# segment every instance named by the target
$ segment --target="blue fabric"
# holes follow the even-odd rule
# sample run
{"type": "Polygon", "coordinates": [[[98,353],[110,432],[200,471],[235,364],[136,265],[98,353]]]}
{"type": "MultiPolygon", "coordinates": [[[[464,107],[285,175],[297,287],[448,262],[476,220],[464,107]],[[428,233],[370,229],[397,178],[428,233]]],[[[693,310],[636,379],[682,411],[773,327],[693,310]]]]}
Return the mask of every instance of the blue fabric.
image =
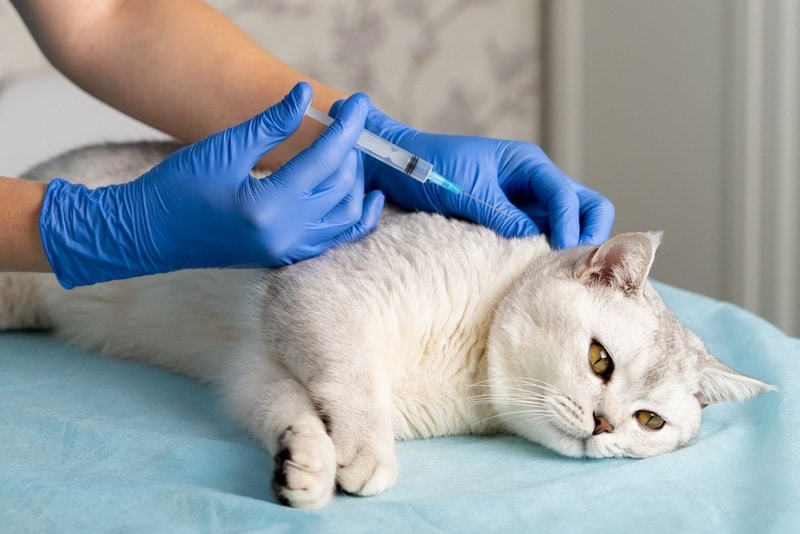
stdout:
{"type": "Polygon", "coordinates": [[[786,336],[768,323],[736,307],[664,285],[658,287],[682,320],[702,337],[719,358],[739,370],[779,386],[780,390],[743,403],[708,407],[697,442],[677,452],[645,460],[579,460],[564,458],[516,437],[462,437],[398,443],[401,478],[391,490],[375,498],[337,497],[329,508],[311,513],[278,506],[269,491],[272,460],[225,416],[211,390],[188,379],[128,362],[111,361],[66,347],[45,334],[0,333],[0,530],[7,532],[76,532],[119,531],[164,532],[513,532],[800,532],[800,468],[793,455],[800,440],[800,341],[786,336]]]}

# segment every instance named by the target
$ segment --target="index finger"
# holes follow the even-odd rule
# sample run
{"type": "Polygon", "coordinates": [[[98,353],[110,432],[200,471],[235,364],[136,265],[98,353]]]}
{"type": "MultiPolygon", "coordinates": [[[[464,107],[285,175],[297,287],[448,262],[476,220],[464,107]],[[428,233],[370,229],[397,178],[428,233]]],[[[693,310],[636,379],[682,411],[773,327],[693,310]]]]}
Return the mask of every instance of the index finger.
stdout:
{"type": "Polygon", "coordinates": [[[611,201],[595,191],[588,189],[583,189],[578,191],[578,196],[580,203],[581,233],[579,245],[598,245],[607,240],[610,236],[615,216],[615,209],[611,201]]]}
{"type": "Polygon", "coordinates": [[[545,209],[551,232],[550,238],[551,246],[556,249],[572,247],[578,245],[580,234],[580,206],[579,199],[571,180],[553,163],[549,159],[545,161],[539,160],[531,162],[515,172],[524,177],[517,189],[518,194],[523,186],[532,194],[545,209]]]}
{"type": "Polygon", "coordinates": [[[313,191],[340,167],[363,131],[364,125],[369,107],[367,95],[357,94],[347,99],[341,108],[339,115],[322,134],[311,145],[289,161],[272,175],[272,179],[282,180],[287,188],[298,193],[313,191]]]}

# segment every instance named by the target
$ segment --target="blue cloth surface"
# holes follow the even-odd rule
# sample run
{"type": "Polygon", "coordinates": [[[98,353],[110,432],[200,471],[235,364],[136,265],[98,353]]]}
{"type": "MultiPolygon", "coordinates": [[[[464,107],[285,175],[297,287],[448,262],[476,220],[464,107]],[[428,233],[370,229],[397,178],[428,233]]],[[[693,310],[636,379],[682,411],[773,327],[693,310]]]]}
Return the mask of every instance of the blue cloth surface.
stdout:
{"type": "Polygon", "coordinates": [[[129,362],[112,361],[67,347],[46,334],[0,333],[0,531],[13,532],[429,532],[800,532],[800,468],[793,455],[800,438],[800,341],[787,336],[767,322],[732,305],[663,285],[658,286],[668,303],[720,359],[740,371],[779,386],[780,390],[743,403],[711,406],[705,410],[702,428],[694,444],[673,453],[643,460],[578,460],[565,458],[514,436],[464,437],[401,442],[397,446],[401,470],[399,483],[382,495],[370,498],[338,496],[328,509],[308,512],[278,506],[270,491],[272,460],[222,412],[212,391],[192,380],[129,362]]]}

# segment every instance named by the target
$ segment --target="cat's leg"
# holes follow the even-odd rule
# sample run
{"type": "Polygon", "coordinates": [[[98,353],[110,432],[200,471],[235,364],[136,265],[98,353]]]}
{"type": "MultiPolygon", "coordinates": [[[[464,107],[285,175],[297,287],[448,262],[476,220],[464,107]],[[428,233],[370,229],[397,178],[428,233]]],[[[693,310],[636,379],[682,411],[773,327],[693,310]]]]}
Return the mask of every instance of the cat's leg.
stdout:
{"type": "Polygon", "coordinates": [[[373,358],[361,357],[355,352],[338,359],[339,362],[349,362],[346,366],[331,366],[318,373],[306,385],[317,403],[335,447],[338,468],[336,478],[339,487],[344,491],[352,494],[365,496],[378,494],[390,487],[397,479],[398,467],[394,446],[394,435],[391,420],[391,390],[388,372],[380,367],[373,358]]]}
{"type": "Polygon", "coordinates": [[[293,507],[306,508],[320,508],[328,504],[335,490],[336,459],[334,445],[302,385],[290,378],[266,384],[262,398],[261,428],[269,443],[268,448],[275,462],[272,484],[273,491],[281,502],[293,507]]]}
{"type": "Polygon", "coordinates": [[[314,404],[301,384],[289,375],[279,364],[268,362],[264,356],[251,352],[240,361],[231,375],[221,382],[224,396],[229,407],[248,430],[274,458],[274,470],[272,484],[273,491],[281,503],[296,508],[321,508],[328,504],[335,490],[336,460],[334,446],[318,413],[314,404]]]}

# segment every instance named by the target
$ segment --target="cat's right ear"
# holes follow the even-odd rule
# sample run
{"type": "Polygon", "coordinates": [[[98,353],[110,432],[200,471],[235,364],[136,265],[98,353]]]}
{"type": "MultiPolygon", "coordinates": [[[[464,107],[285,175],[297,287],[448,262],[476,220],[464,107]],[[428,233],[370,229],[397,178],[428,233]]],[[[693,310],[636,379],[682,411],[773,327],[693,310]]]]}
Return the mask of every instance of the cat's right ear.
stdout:
{"type": "Polygon", "coordinates": [[[644,284],[647,278],[654,259],[656,250],[661,240],[661,233],[628,233],[615,236],[596,248],[576,266],[574,273],[575,278],[587,286],[602,285],[610,286],[622,291],[627,295],[641,295],[644,284]]]}
{"type": "Polygon", "coordinates": [[[702,407],[712,404],[722,402],[741,401],[769,391],[776,391],[776,387],[740,373],[728,367],[709,354],[706,359],[701,365],[700,391],[695,395],[702,407]]]}

